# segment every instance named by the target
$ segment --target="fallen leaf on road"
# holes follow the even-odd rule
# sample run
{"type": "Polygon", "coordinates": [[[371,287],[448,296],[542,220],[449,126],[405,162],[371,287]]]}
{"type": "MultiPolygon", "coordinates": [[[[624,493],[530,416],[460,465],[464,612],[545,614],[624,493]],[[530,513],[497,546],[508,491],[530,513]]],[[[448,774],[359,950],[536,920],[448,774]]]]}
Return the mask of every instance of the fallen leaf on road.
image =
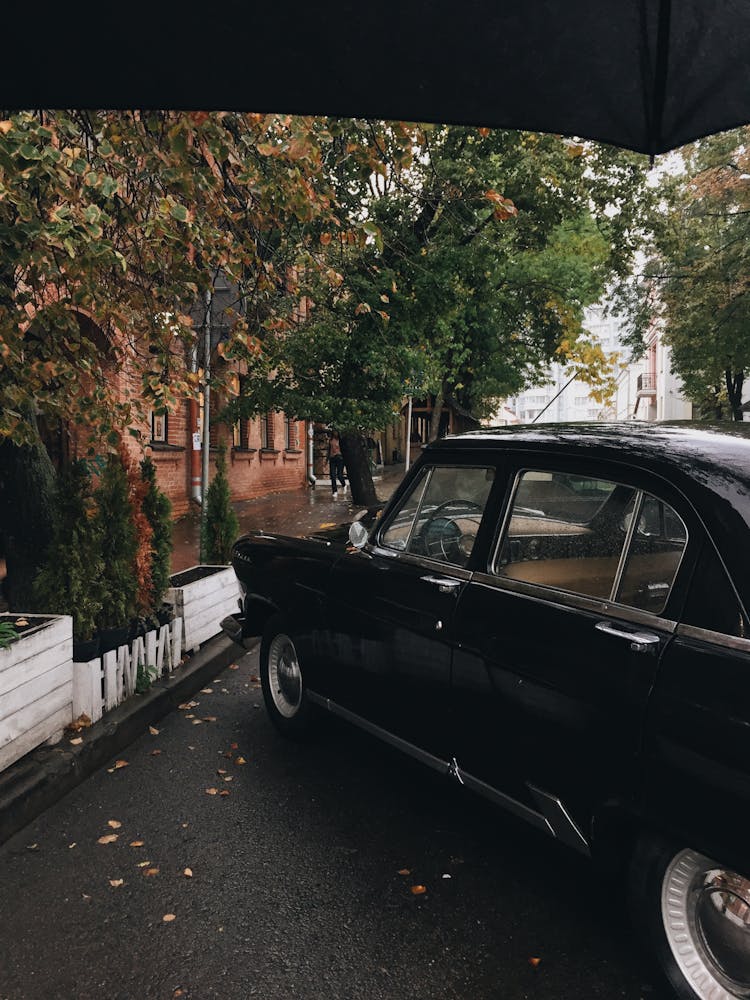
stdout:
{"type": "Polygon", "coordinates": [[[215,722],[217,721],[217,717],[213,716],[207,716],[202,718],[202,721],[207,722],[215,722]]]}
{"type": "Polygon", "coordinates": [[[223,775],[223,780],[226,782],[231,782],[233,779],[233,777],[229,775],[223,775]]]}
{"type": "Polygon", "coordinates": [[[185,718],[190,719],[194,719],[195,717],[196,716],[192,713],[185,715],[185,718]]]}
{"type": "Polygon", "coordinates": [[[214,787],[205,788],[206,794],[211,795],[217,795],[218,793],[218,789],[214,787]]]}
{"type": "Polygon", "coordinates": [[[152,735],[159,735],[160,731],[156,728],[152,726],[149,726],[149,733],[152,735]]]}
{"type": "Polygon", "coordinates": [[[163,922],[171,922],[175,920],[176,919],[176,915],[171,913],[168,913],[163,916],[163,922]]]}
{"type": "Polygon", "coordinates": [[[221,755],[224,757],[231,760],[232,758],[232,752],[230,751],[226,751],[221,755]]]}
{"type": "Polygon", "coordinates": [[[142,861],[137,864],[137,867],[142,868],[143,868],[147,867],[151,865],[151,861],[142,861]]]}
{"type": "Polygon", "coordinates": [[[103,836],[98,839],[97,843],[102,844],[108,844],[117,841],[119,834],[109,834],[103,836]]]}
{"type": "Polygon", "coordinates": [[[140,840],[135,840],[131,842],[130,842],[129,846],[132,847],[139,847],[144,846],[144,841],[140,840]]]}
{"type": "Polygon", "coordinates": [[[188,878],[192,878],[193,877],[193,873],[192,869],[188,868],[184,868],[183,875],[188,878]]]}
{"type": "Polygon", "coordinates": [[[230,744],[230,749],[233,750],[238,750],[239,748],[237,743],[235,742],[234,742],[230,744]]]}
{"type": "Polygon", "coordinates": [[[234,763],[237,765],[243,765],[247,763],[246,759],[242,756],[238,756],[235,760],[234,763]]]}
{"type": "Polygon", "coordinates": [[[420,895],[426,893],[427,889],[424,885],[413,885],[410,889],[411,893],[415,895],[420,895]]]}
{"type": "Polygon", "coordinates": [[[31,843],[33,844],[26,845],[26,849],[30,851],[34,851],[38,850],[38,843],[31,843]]]}
{"type": "Polygon", "coordinates": [[[77,719],[70,723],[65,727],[66,731],[73,732],[78,732],[83,729],[91,726],[92,722],[90,718],[86,713],[82,713],[77,719]]]}
{"type": "Polygon", "coordinates": [[[398,871],[399,876],[400,875],[405,876],[411,874],[411,870],[407,868],[403,868],[398,871]]]}
{"type": "Polygon", "coordinates": [[[115,829],[119,829],[122,825],[121,821],[113,820],[109,820],[107,824],[110,828],[115,829]]]}
{"type": "Polygon", "coordinates": [[[226,797],[230,794],[229,790],[221,790],[218,794],[222,797],[226,797]]]}
{"type": "Polygon", "coordinates": [[[144,870],[143,874],[147,877],[152,877],[158,875],[160,871],[158,867],[152,867],[144,870]]]}
{"type": "Polygon", "coordinates": [[[181,988],[176,988],[173,993],[173,998],[179,998],[187,995],[185,990],[181,988]]]}
{"type": "Polygon", "coordinates": [[[77,842],[73,842],[67,846],[69,847],[67,848],[71,849],[75,848],[77,844],[77,842]]]}
{"type": "Polygon", "coordinates": [[[226,769],[217,769],[217,774],[222,775],[226,775],[227,773],[226,769]]]}
{"type": "Polygon", "coordinates": [[[257,675],[251,675],[250,680],[253,683],[259,683],[259,679],[257,675]]]}
{"type": "Polygon", "coordinates": [[[74,738],[69,741],[71,745],[79,745],[83,743],[83,741],[81,737],[76,737],[78,738],[74,738]]]}
{"type": "Polygon", "coordinates": [[[114,766],[114,770],[122,768],[128,766],[128,761],[120,759],[115,762],[114,766]]]}
{"type": "Polygon", "coordinates": [[[212,693],[213,689],[211,688],[203,688],[205,689],[201,689],[201,693],[208,694],[212,693]]]}
{"type": "Polygon", "coordinates": [[[195,725],[202,724],[203,720],[201,719],[193,719],[192,724],[195,725]]]}
{"type": "Polygon", "coordinates": [[[537,957],[530,957],[528,960],[529,964],[533,966],[533,967],[537,967],[540,963],[541,962],[541,958],[537,957]]]}
{"type": "Polygon", "coordinates": [[[121,879],[111,879],[110,881],[109,879],[109,884],[113,887],[118,887],[123,885],[125,880],[121,879]]]}
{"type": "Polygon", "coordinates": [[[444,879],[450,879],[453,877],[449,874],[446,873],[442,875],[443,880],[444,879]]]}
{"type": "Polygon", "coordinates": [[[159,749],[153,749],[150,753],[150,755],[155,756],[161,755],[162,751],[159,749]]]}
{"type": "Polygon", "coordinates": [[[178,705],[178,709],[183,710],[189,710],[199,705],[199,702],[193,701],[192,700],[178,705]]]}
{"type": "Polygon", "coordinates": [[[231,664],[229,667],[229,669],[234,670],[238,670],[239,668],[240,667],[236,664],[231,664]]]}

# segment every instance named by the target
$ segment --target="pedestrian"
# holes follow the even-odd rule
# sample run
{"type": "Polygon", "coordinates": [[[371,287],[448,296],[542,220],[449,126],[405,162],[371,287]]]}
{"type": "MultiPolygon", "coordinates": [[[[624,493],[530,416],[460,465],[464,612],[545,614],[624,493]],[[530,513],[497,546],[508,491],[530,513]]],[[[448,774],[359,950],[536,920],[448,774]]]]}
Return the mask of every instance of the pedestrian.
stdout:
{"type": "Polygon", "coordinates": [[[337,484],[337,480],[341,483],[342,491],[346,493],[346,482],[344,478],[344,459],[341,449],[339,432],[334,430],[329,433],[329,440],[327,452],[327,458],[330,468],[332,496],[334,499],[338,497],[337,484]]]}

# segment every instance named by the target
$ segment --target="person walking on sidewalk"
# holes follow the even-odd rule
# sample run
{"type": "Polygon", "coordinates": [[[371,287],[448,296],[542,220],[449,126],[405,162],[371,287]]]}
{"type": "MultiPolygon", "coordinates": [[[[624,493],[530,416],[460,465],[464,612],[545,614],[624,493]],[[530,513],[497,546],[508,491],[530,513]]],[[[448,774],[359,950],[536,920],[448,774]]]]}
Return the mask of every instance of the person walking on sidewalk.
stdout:
{"type": "Polygon", "coordinates": [[[329,433],[329,440],[327,452],[327,458],[330,468],[332,496],[334,499],[338,497],[337,484],[337,480],[341,483],[342,489],[345,494],[346,490],[346,482],[344,478],[344,460],[340,444],[340,436],[338,431],[334,430],[329,433]]]}

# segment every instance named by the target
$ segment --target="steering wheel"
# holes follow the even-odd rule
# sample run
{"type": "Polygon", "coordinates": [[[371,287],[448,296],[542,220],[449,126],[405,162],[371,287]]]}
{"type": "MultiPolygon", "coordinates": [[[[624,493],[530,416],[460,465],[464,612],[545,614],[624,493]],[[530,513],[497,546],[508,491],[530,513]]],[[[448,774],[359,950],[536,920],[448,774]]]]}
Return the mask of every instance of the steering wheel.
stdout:
{"type": "Polygon", "coordinates": [[[442,512],[450,507],[461,507],[461,513],[477,512],[482,515],[483,507],[471,500],[451,499],[440,503],[427,519],[420,532],[420,537],[427,556],[463,566],[469,558],[474,537],[468,547],[463,542],[466,537],[456,524],[454,517],[445,516],[442,512]]]}

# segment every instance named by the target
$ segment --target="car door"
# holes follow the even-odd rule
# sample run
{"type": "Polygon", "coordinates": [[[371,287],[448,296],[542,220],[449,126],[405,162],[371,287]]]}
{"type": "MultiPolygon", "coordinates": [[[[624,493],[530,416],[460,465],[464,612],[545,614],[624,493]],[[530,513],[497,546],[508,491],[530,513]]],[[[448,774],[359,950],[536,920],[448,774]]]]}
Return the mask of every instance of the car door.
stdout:
{"type": "Polygon", "coordinates": [[[455,608],[460,594],[470,579],[470,561],[494,478],[494,468],[456,457],[424,462],[376,534],[375,543],[346,554],[333,569],[329,592],[329,655],[325,695],[339,707],[383,731],[390,739],[401,740],[443,762],[450,745],[449,690],[455,608]]]}
{"type": "Polygon", "coordinates": [[[635,780],[647,703],[662,653],[676,629],[672,611],[682,592],[674,586],[686,550],[688,513],[676,513],[684,506],[667,484],[621,467],[577,460],[576,465],[530,454],[517,460],[505,514],[493,555],[484,572],[476,572],[462,594],[454,624],[456,647],[452,682],[454,698],[455,754],[462,779],[531,821],[585,851],[593,803],[628,794],[635,780]]]}

